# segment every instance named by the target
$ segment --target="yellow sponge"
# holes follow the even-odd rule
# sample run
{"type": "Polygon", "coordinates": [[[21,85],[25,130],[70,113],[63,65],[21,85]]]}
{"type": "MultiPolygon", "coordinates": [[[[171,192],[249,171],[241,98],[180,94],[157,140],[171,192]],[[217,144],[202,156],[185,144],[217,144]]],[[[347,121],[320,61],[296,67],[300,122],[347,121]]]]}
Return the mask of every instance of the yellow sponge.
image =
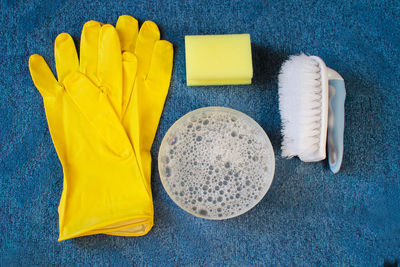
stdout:
{"type": "Polygon", "coordinates": [[[187,85],[191,86],[208,85],[246,84],[250,84],[253,76],[250,34],[229,34],[227,35],[197,35],[185,36],[186,69],[187,85]]]}

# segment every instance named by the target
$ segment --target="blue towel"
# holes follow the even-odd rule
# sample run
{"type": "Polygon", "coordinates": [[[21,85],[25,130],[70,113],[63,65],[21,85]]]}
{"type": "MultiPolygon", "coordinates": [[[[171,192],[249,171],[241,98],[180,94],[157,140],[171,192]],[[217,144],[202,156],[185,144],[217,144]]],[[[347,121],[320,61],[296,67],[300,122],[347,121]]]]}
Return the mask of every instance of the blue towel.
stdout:
{"type": "Polygon", "coordinates": [[[74,265],[93,266],[99,265],[132,266],[230,265],[235,266],[282,265],[345,265],[368,266],[397,264],[400,259],[400,67],[400,2],[379,0],[329,1],[266,1],[258,0],[230,1],[174,0],[152,1],[22,1],[2,0],[0,14],[0,266],[57,266],[74,265]],[[62,189],[62,170],[50,137],[41,97],[31,81],[28,68],[28,56],[34,53],[42,54],[54,71],[53,43],[60,32],[69,32],[78,44],[83,23],[92,20],[115,24],[120,14],[130,14],[140,21],[153,20],[160,26],[162,38],[174,43],[175,58],[170,90],[152,150],[153,161],[152,184],[155,212],[155,226],[148,235],[141,237],[89,236],[57,243],[58,219],[57,208],[62,189]],[[247,214],[225,221],[208,221],[191,216],[174,204],[163,188],[158,174],[157,163],[158,148],[165,133],[176,120],[189,111],[206,106],[224,106],[239,110],[254,118],[270,137],[276,155],[276,172],[272,186],[262,201],[247,214]],[[281,157],[280,115],[278,109],[277,78],[281,63],[291,55],[301,52],[321,56],[328,66],[336,70],[344,77],[347,89],[343,166],[337,176],[331,173],[326,161],[317,163],[304,163],[296,158],[288,160],[281,157]],[[251,33],[254,73],[253,84],[248,86],[186,87],[185,71],[184,34],[222,34],[227,33],[251,33]]]}

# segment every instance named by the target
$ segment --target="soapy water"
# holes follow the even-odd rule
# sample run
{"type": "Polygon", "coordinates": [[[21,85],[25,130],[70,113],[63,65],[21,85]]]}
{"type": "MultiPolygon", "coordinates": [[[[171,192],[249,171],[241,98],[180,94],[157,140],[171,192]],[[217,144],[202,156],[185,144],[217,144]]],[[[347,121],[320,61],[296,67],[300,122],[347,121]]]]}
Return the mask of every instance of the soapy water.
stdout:
{"type": "Polygon", "coordinates": [[[268,190],[273,178],[275,165],[274,153],[270,142],[264,131],[256,122],[246,115],[232,109],[217,107],[210,107],[196,110],[187,114],[180,119],[169,129],[162,142],[159,153],[159,168],[161,180],[166,191],[176,204],[193,215],[209,219],[225,219],[234,217],[244,213],[256,205],[263,197],[268,190]]]}

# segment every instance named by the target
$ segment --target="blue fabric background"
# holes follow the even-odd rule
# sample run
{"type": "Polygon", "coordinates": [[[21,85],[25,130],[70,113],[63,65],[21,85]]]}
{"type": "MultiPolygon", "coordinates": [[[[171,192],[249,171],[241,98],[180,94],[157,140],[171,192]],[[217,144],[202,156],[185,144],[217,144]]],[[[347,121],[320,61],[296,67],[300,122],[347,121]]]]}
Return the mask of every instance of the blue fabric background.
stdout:
{"type": "Polygon", "coordinates": [[[20,1],[2,0],[0,14],[0,266],[61,265],[147,265],[151,266],[210,265],[371,265],[396,264],[400,259],[400,103],[400,1],[394,1],[201,1],[197,0],[183,1],[20,1]],[[163,38],[174,43],[175,57],[171,86],[152,151],[153,161],[152,185],[155,210],[155,226],[147,236],[134,238],[99,235],[58,242],[58,219],[57,208],[62,189],[62,171],[49,134],[41,97],[31,81],[28,68],[28,56],[34,53],[42,54],[54,70],[53,42],[58,33],[69,32],[78,44],[83,23],[91,19],[114,24],[120,14],[130,14],[140,21],[153,20],[159,25],[163,38]],[[276,155],[276,174],[269,192],[257,206],[242,216],[224,221],[209,221],[193,217],[176,206],[167,195],[160,182],[156,161],[159,145],[168,128],[184,114],[197,108],[214,105],[230,107],[250,115],[261,125],[270,137],[276,155]],[[330,172],[326,162],[304,163],[297,159],[281,159],[280,117],[278,110],[277,75],[281,64],[290,55],[302,52],[321,56],[328,66],[338,71],[345,78],[347,93],[344,161],[340,173],[335,176],[330,172]],[[224,33],[251,33],[254,73],[253,85],[248,86],[187,87],[185,73],[184,34],[219,34],[224,33]]]}

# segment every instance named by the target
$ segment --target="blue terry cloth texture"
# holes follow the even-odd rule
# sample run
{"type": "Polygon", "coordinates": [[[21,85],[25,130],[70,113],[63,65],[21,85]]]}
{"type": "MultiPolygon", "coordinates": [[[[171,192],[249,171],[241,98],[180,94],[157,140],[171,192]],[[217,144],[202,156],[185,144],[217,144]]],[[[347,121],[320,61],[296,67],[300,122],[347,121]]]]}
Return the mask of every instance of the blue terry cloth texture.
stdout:
{"type": "Polygon", "coordinates": [[[400,2],[375,0],[333,1],[207,1],[198,0],[128,1],[20,1],[2,0],[0,12],[0,259],[0,266],[63,266],[67,265],[160,266],[202,266],[227,265],[238,266],[279,265],[347,265],[370,266],[397,263],[400,259],[400,103],[400,2]],[[54,38],[61,32],[70,32],[79,47],[80,32],[85,21],[92,20],[115,24],[120,14],[130,14],[140,21],[153,20],[160,26],[162,38],[174,43],[174,67],[169,93],[152,150],[153,160],[152,186],[155,210],[155,225],[148,235],[141,237],[89,236],[57,243],[58,219],[57,208],[62,189],[62,171],[48,129],[41,97],[31,81],[28,68],[28,56],[35,53],[42,54],[54,71],[54,38]],[[212,221],[200,219],[186,213],[174,204],[161,185],[157,167],[158,148],[165,133],[176,120],[191,110],[208,106],[224,106],[239,110],[254,118],[270,137],[276,155],[276,174],[270,190],[257,206],[244,215],[226,221],[212,221]],[[322,57],[327,65],[336,70],[344,77],[347,90],[343,166],[337,176],[331,173],[326,162],[304,163],[296,158],[288,160],[281,157],[280,117],[278,108],[277,77],[281,65],[288,56],[302,52],[322,57]],[[230,33],[251,33],[254,73],[253,84],[248,86],[186,87],[185,71],[184,34],[225,34],[230,33]]]}

